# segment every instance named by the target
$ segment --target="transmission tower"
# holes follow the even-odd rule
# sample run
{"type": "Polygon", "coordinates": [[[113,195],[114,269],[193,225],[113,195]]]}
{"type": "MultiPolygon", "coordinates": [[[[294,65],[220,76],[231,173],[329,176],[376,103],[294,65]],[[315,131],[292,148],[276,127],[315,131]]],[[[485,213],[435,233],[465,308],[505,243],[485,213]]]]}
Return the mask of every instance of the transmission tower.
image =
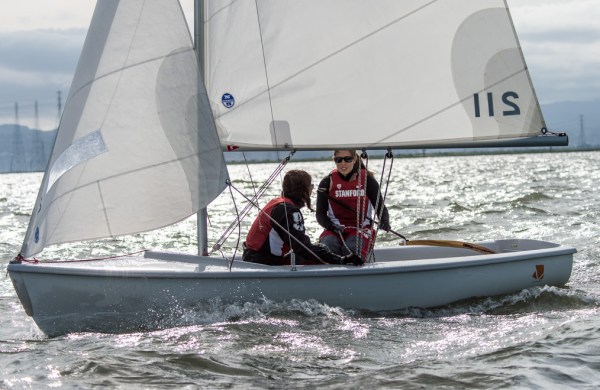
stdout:
{"type": "Polygon", "coordinates": [[[35,112],[35,129],[31,130],[33,132],[32,137],[32,146],[33,156],[30,157],[30,171],[40,171],[44,170],[47,162],[44,144],[41,138],[41,131],[39,128],[39,122],[38,103],[36,99],[34,106],[35,112]]]}
{"type": "Polygon", "coordinates": [[[39,101],[35,100],[34,105],[34,127],[35,129],[39,129],[40,128],[39,123],[39,115],[38,106],[38,102],[39,101]]]}
{"type": "Polygon", "coordinates": [[[23,142],[19,122],[19,109],[18,102],[15,102],[15,122],[13,134],[13,151],[12,155],[10,168],[10,172],[21,172],[25,170],[24,161],[24,153],[23,142]]]}
{"type": "Polygon", "coordinates": [[[585,142],[584,125],[584,116],[582,115],[580,115],[580,148],[585,148],[587,145],[586,140],[585,142]]]}
{"type": "Polygon", "coordinates": [[[57,128],[60,123],[62,112],[62,106],[61,91],[57,91],[57,128]]]}

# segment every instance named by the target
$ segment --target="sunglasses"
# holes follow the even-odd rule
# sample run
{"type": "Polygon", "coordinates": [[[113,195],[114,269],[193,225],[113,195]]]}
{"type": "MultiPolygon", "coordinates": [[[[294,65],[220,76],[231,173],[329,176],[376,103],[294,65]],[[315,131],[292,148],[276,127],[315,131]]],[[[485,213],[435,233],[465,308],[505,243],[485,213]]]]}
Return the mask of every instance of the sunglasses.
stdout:
{"type": "Polygon", "coordinates": [[[351,156],[347,156],[343,157],[335,157],[333,158],[336,164],[337,163],[341,163],[343,161],[347,163],[348,163],[352,162],[354,158],[351,156]]]}

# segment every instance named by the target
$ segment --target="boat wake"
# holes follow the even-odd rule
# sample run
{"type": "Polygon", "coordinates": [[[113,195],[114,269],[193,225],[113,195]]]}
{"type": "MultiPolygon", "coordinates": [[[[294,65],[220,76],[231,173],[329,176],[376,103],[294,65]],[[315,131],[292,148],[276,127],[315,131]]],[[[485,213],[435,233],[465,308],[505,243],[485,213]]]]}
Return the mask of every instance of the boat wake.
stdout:
{"type": "Polygon", "coordinates": [[[534,312],[539,312],[560,311],[596,307],[600,305],[600,301],[580,291],[550,286],[544,286],[527,289],[515,294],[508,295],[498,298],[488,298],[483,301],[482,306],[484,312],[490,314],[512,314],[534,312]]]}
{"type": "Polygon", "coordinates": [[[203,325],[216,325],[226,323],[261,322],[276,319],[282,320],[306,317],[328,317],[344,315],[349,311],[319,303],[314,300],[293,300],[285,302],[274,302],[266,299],[258,303],[230,304],[223,303],[220,299],[208,300],[193,307],[184,309],[174,306],[171,315],[165,317],[160,320],[157,327],[162,329],[176,327],[203,325]]]}
{"type": "Polygon", "coordinates": [[[360,315],[369,316],[401,317],[422,318],[433,318],[450,317],[464,315],[502,315],[523,314],[535,312],[563,311],[599,307],[600,301],[580,291],[550,286],[535,287],[511,294],[493,297],[479,298],[472,298],[441,307],[433,308],[417,308],[413,307],[394,311],[378,312],[360,311],[360,315]]]}
{"type": "Polygon", "coordinates": [[[164,317],[157,326],[162,329],[175,327],[198,326],[210,326],[236,323],[286,321],[296,322],[301,319],[346,318],[436,318],[469,315],[508,315],[592,308],[600,306],[600,301],[581,292],[568,289],[545,286],[532,288],[513,294],[495,297],[477,298],[462,301],[443,307],[427,309],[413,307],[400,310],[379,312],[335,307],[320,303],[314,300],[294,300],[283,302],[275,302],[265,299],[260,303],[226,304],[219,299],[201,303],[193,307],[182,310],[175,306],[171,316],[164,317]]]}

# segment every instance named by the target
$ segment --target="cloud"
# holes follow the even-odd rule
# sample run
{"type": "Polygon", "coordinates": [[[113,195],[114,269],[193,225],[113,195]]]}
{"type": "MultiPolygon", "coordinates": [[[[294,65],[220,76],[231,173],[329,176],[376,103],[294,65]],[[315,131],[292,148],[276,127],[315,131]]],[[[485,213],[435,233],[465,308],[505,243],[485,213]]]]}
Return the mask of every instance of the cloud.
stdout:
{"type": "Polygon", "coordinates": [[[28,32],[32,30],[45,29],[57,29],[86,28],[89,24],[93,13],[95,2],[90,1],[72,0],[54,0],[50,1],[44,0],[18,0],[16,1],[5,1],[2,7],[2,11],[0,15],[0,32],[28,32]]]}
{"type": "Polygon", "coordinates": [[[13,122],[15,117],[14,106],[18,102],[21,124],[33,126],[34,110],[34,102],[38,101],[38,117],[40,117],[42,126],[49,128],[55,126],[57,114],[57,92],[61,90],[63,97],[63,103],[67,94],[85,37],[86,29],[75,29],[59,30],[55,29],[30,31],[26,34],[14,32],[8,33],[0,31],[0,123],[13,122]]]}
{"type": "Polygon", "coordinates": [[[549,103],[567,100],[590,100],[600,98],[600,23],[600,1],[596,0],[508,0],[515,27],[536,89],[541,103],[549,103]]]}
{"type": "MultiPolygon", "coordinates": [[[[29,102],[36,100],[52,102],[51,111],[55,111],[56,91],[61,90],[66,97],[94,8],[93,2],[77,0],[18,0],[4,6],[0,15],[0,104],[10,111],[15,101],[29,102]]],[[[590,100],[600,98],[600,5],[600,0],[508,0],[514,22],[538,97],[543,104],[567,100],[590,100]]],[[[182,0],[182,5],[187,17],[192,17],[193,0],[182,0]]]]}
{"type": "Polygon", "coordinates": [[[63,103],[69,88],[87,30],[82,28],[62,30],[55,29],[30,31],[25,34],[14,32],[0,32],[0,123],[11,123],[15,121],[15,103],[18,103],[18,110],[20,123],[32,127],[39,123],[40,127],[49,129],[56,127],[58,106],[57,92],[61,90],[63,103]],[[37,102],[37,122],[35,118],[35,102],[37,102]]]}
{"type": "MultiPolygon", "coordinates": [[[[47,29],[59,29],[86,28],[89,26],[93,13],[95,7],[96,1],[84,0],[3,0],[0,15],[0,32],[18,32],[27,33],[32,30],[47,29]]],[[[193,15],[193,8],[194,0],[180,0],[183,9],[187,16],[193,15]]]]}
{"type": "Polygon", "coordinates": [[[517,30],[520,34],[524,34],[532,32],[549,31],[561,31],[577,29],[599,30],[598,20],[600,17],[600,5],[598,0],[510,0],[509,5],[517,30]]]}
{"type": "Polygon", "coordinates": [[[58,72],[69,73],[73,72],[86,35],[86,29],[69,29],[67,30],[37,30],[31,31],[26,34],[18,33],[0,33],[0,68],[23,71],[58,72]]]}
{"type": "Polygon", "coordinates": [[[29,87],[49,85],[68,85],[71,81],[72,77],[72,73],[68,72],[59,73],[57,72],[49,73],[21,70],[9,69],[0,67],[0,84],[5,86],[12,85],[16,87],[29,87]]]}

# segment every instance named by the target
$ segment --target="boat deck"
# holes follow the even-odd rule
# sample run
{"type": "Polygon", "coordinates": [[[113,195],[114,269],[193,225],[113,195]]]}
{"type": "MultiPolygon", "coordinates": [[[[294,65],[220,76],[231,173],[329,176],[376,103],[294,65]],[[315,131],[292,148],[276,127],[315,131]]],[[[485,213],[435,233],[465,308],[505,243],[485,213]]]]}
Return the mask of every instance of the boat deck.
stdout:
{"type": "MultiPolygon", "coordinates": [[[[532,240],[512,240],[481,241],[477,244],[498,252],[494,254],[483,254],[469,249],[461,248],[433,246],[403,246],[380,248],[375,251],[375,262],[368,263],[361,267],[349,265],[297,265],[294,271],[304,273],[353,272],[367,273],[388,272],[392,270],[404,272],[477,266],[486,264],[507,263],[535,257],[539,258],[574,253],[576,249],[548,242],[532,240]]],[[[49,273],[59,273],[72,274],[84,272],[89,275],[100,274],[113,274],[123,276],[143,275],[147,277],[154,275],[165,277],[186,275],[192,277],[202,274],[256,274],[266,273],[275,275],[292,271],[292,266],[271,266],[254,263],[244,262],[236,258],[230,268],[230,261],[223,258],[176,253],[147,251],[144,256],[132,256],[90,261],[41,262],[30,268],[36,268],[38,273],[42,267],[49,273]]]]}

